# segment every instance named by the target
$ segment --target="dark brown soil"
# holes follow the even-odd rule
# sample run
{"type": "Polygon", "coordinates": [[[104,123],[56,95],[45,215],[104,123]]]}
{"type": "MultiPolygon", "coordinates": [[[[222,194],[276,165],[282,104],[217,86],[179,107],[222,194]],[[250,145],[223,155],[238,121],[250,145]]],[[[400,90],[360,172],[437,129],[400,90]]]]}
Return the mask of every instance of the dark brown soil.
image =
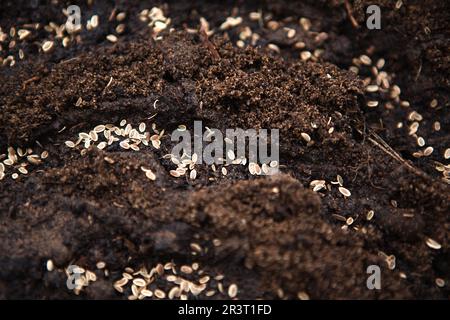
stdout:
{"type": "MultiPolygon", "coordinates": [[[[112,288],[127,266],[137,269],[171,261],[179,265],[198,262],[206,274],[224,274],[224,288],[235,282],[239,288],[238,299],[296,299],[299,292],[306,292],[311,299],[444,299],[450,298],[450,200],[449,186],[436,169],[436,161],[448,165],[442,154],[449,145],[450,65],[449,5],[448,1],[406,1],[396,10],[394,1],[382,1],[382,31],[369,31],[364,25],[366,1],[351,2],[352,14],[361,27],[354,29],[341,1],[307,1],[297,4],[282,1],[254,2],[174,2],[145,5],[138,1],[117,1],[115,6],[98,1],[92,6],[79,3],[86,18],[98,13],[102,21],[95,31],[81,31],[79,43],[64,49],[60,44],[50,53],[43,53],[39,45],[50,36],[42,28],[10,49],[5,39],[0,56],[16,55],[17,65],[0,67],[0,154],[7,153],[8,146],[33,148],[36,152],[49,151],[49,157],[14,181],[9,174],[0,183],[0,298],[115,298],[127,298],[112,288]],[[111,147],[101,150],[92,147],[83,155],[63,144],[99,124],[119,123],[122,118],[135,125],[143,121],[169,133],[183,123],[191,130],[195,119],[212,128],[280,128],[281,174],[270,177],[252,177],[245,166],[229,166],[226,177],[205,165],[197,165],[198,177],[195,181],[169,176],[174,164],[162,157],[174,147],[169,135],[163,135],[161,149],[147,148],[137,152],[111,147]],[[375,97],[364,91],[364,68],[358,76],[348,70],[353,58],[363,54],[386,59],[385,69],[402,90],[401,100],[410,102],[410,106],[368,108],[365,103],[375,97]],[[198,28],[198,17],[204,17],[216,29],[231,14],[245,18],[242,24],[261,36],[256,47],[237,48],[240,28],[217,33],[208,40],[183,29],[198,28]],[[136,18],[140,10],[159,5],[172,20],[173,32],[163,31],[162,40],[154,41],[148,27],[136,18]],[[64,268],[73,263],[96,272],[98,279],[76,295],[67,289],[64,268]],[[413,110],[422,115],[420,134],[435,151],[428,157],[415,158],[412,153],[420,149],[408,132],[408,116],[413,110]],[[283,25],[298,30],[294,39],[287,39],[282,29],[274,30],[249,19],[249,12],[261,10],[283,25]],[[115,45],[104,39],[118,23],[107,21],[113,9],[127,12],[126,30],[115,45]],[[335,181],[341,175],[352,196],[344,198],[333,184],[330,191],[312,192],[311,180],[335,181]],[[382,268],[382,290],[368,290],[366,268],[374,263],[382,268]],[[293,43],[303,40],[309,50],[324,49],[323,55],[315,61],[301,61],[293,43]],[[313,33],[302,30],[297,22],[301,16],[311,19],[313,33]],[[390,271],[381,252],[396,257],[396,267],[390,271]],[[146,178],[140,167],[149,166],[157,176],[155,182],[146,178]],[[426,238],[432,238],[443,246],[438,251],[427,247],[426,238]],[[189,244],[196,242],[204,248],[202,254],[194,256],[189,244]],[[105,261],[109,275],[95,268],[98,261],[105,261]],[[307,132],[315,143],[307,145],[300,133],[307,132]],[[355,219],[349,228],[336,215],[355,219]],[[51,258],[57,269],[49,273],[45,263],[51,258]],[[266,49],[269,42],[280,47],[280,54],[266,49]],[[314,40],[321,31],[329,36],[324,42],[314,40]],[[383,141],[397,152],[397,157],[380,145],[383,141]],[[374,219],[366,221],[367,211],[374,210],[374,219]],[[24,60],[17,58],[19,48],[25,52],[24,60]],[[436,278],[444,279],[444,287],[436,285],[436,278]],[[440,121],[440,131],[432,129],[435,122],[440,121]],[[433,98],[439,102],[435,108],[429,107],[433,98]],[[213,244],[214,238],[221,241],[220,247],[213,244]]],[[[3,31],[29,23],[65,23],[61,11],[67,4],[52,5],[37,1],[1,1],[0,22],[3,31]]],[[[171,286],[161,281],[160,287],[167,292],[171,286]]],[[[218,294],[211,298],[224,299],[228,296],[218,294]]]]}

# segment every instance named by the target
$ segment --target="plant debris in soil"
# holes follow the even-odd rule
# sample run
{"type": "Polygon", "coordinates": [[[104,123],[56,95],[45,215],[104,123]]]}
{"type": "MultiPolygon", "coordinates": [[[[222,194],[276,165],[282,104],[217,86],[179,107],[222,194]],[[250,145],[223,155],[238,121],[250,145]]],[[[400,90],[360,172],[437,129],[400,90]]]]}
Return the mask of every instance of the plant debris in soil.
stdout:
{"type": "Polygon", "coordinates": [[[82,27],[76,31],[64,28],[68,3],[52,3],[4,1],[0,6],[0,298],[171,299],[448,299],[450,276],[449,225],[450,200],[449,86],[449,4],[445,1],[400,1],[381,1],[383,28],[379,31],[364,29],[366,1],[306,1],[296,4],[281,1],[237,3],[169,2],[150,5],[135,1],[109,3],[98,1],[81,1],[82,27]],[[233,165],[198,165],[194,155],[179,162],[170,155],[174,144],[169,137],[172,130],[192,130],[197,119],[207,128],[280,129],[279,174],[264,177],[260,172],[271,169],[230,156],[233,165]],[[366,285],[369,265],[379,265],[382,273],[382,290],[369,290],[366,285]]]}

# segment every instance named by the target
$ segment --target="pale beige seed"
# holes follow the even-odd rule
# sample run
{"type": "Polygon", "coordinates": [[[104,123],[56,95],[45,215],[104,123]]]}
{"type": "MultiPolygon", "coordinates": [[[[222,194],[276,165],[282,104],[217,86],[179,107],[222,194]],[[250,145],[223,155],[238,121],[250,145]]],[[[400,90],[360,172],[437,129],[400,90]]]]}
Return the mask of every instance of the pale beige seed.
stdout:
{"type": "Polygon", "coordinates": [[[191,274],[193,271],[191,267],[186,265],[184,265],[180,267],[181,272],[185,273],[186,274],[191,274]]]}
{"type": "Polygon", "coordinates": [[[368,107],[373,108],[378,106],[379,104],[379,102],[377,101],[368,101],[367,104],[368,107]]]}
{"type": "Polygon", "coordinates": [[[98,149],[103,150],[107,145],[107,143],[105,142],[100,142],[97,146],[98,149]]]}
{"type": "Polygon", "coordinates": [[[300,56],[301,60],[305,61],[309,60],[312,56],[311,52],[307,51],[302,51],[300,54],[300,56]]]}
{"type": "Polygon", "coordinates": [[[93,15],[90,20],[90,24],[92,28],[97,28],[99,24],[99,19],[98,15],[93,15]]]}
{"type": "Polygon", "coordinates": [[[228,174],[226,173],[228,173],[226,168],[224,167],[222,167],[221,171],[224,176],[228,174]]]}
{"type": "Polygon", "coordinates": [[[205,284],[210,281],[210,277],[209,276],[205,276],[201,278],[200,277],[199,282],[201,284],[205,284]]]}
{"type": "Polygon", "coordinates": [[[169,291],[168,296],[168,298],[172,300],[173,298],[178,297],[180,296],[181,292],[180,288],[178,287],[174,287],[169,291]]]}
{"type": "Polygon", "coordinates": [[[344,195],[345,197],[349,197],[351,196],[351,192],[347,189],[343,187],[340,187],[338,188],[340,193],[344,195]]]}
{"type": "Polygon", "coordinates": [[[231,284],[228,289],[228,295],[230,298],[234,298],[236,297],[238,292],[238,288],[236,284],[231,284]]]}
{"type": "Polygon", "coordinates": [[[376,92],[380,89],[379,88],[378,85],[370,85],[366,86],[366,91],[371,93],[376,92]]]}
{"type": "Polygon", "coordinates": [[[52,271],[54,270],[54,264],[52,260],[51,259],[47,261],[46,264],[47,271],[51,272],[52,271]]]}
{"type": "Polygon", "coordinates": [[[41,156],[40,154],[41,159],[46,159],[47,158],[49,154],[47,150],[46,152],[45,149],[41,154],[41,156]]]}
{"type": "Polygon", "coordinates": [[[426,238],[426,242],[427,246],[431,248],[432,249],[438,250],[441,249],[442,246],[436,241],[430,238],[426,238]]]}
{"type": "Polygon", "coordinates": [[[146,124],[144,123],[140,123],[139,128],[139,130],[142,134],[144,132],[146,128],[146,124]]]}
{"type": "Polygon", "coordinates": [[[438,104],[438,103],[437,99],[433,99],[430,103],[430,107],[432,108],[436,108],[438,104]]]}
{"type": "Polygon", "coordinates": [[[75,147],[75,143],[71,141],[67,141],[66,140],[65,145],[70,148],[74,148],[75,147]]]}
{"type": "Polygon", "coordinates": [[[296,30],[294,29],[289,29],[287,32],[287,38],[292,39],[290,38],[294,38],[296,34],[296,30]]]}
{"type": "Polygon", "coordinates": [[[142,289],[144,290],[141,290],[140,294],[144,296],[145,297],[151,297],[153,296],[153,292],[147,289],[142,289]]]}
{"type": "Polygon", "coordinates": [[[147,170],[145,174],[147,178],[153,181],[157,180],[156,179],[156,175],[150,170],[147,170]]]}
{"type": "Polygon", "coordinates": [[[170,176],[171,175],[174,177],[180,177],[180,173],[176,170],[170,170],[169,174],[170,172],[170,176]]]}
{"type": "Polygon", "coordinates": [[[124,278],[123,278],[119,280],[114,283],[115,286],[121,287],[127,284],[129,280],[130,279],[124,278]]]}
{"type": "Polygon", "coordinates": [[[27,38],[31,33],[29,30],[24,29],[20,29],[20,31],[19,29],[17,33],[18,35],[20,40],[23,40],[27,38]]]}
{"type": "Polygon", "coordinates": [[[346,224],[350,226],[351,225],[353,224],[354,220],[352,217],[350,217],[346,219],[346,224]]]}
{"type": "Polygon", "coordinates": [[[337,181],[340,186],[343,186],[343,180],[342,176],[338,175],[337,176],[337,181]]]}
{"type": "Polygon", "coordinates": [[[28,170],[24,167],[19,167],[18,171],[23,174],[25,175],[28,174],[28,170]]]}
{"type": "Polygon", "coordinates": [[[369,221],[373,219],[372,218],[374,217],[374,212],[375,211],[371,210],[367,213],[366,219],[369,221]]]}
{"type": "Polygon", "coordinates": [[[430,146],[428,147],[423,151],[423,155],[426,156],[428,156],[432,154],[434,150],[433,147],[430,146]]]}
{"type": "Polygon", "coordinates": [[[445,285],[445,280],[441,278],[436,278],[435,281],[436,285],[441,288],[443,288],[445,285]]]}
{"type": "Polygon", "coordinates": [[[308,294],[306,292],[302,291],[303,292],[298,292],[297,296],[299,300],[310,300],[310,298],[308,294]]]}
{"type": "Polygon", "coordinates": [[[450,157],[450,148],[447,148],[444,153],[444,157],[445,159],[449,159],[450,157]]]}
{"type": "Polygon", "coordinates": [[[124,12],[119,12],[116,16],[116,20],[119,22],[123,21],[126,17],[126,13],[124,12]]]}
{"type": "Polygon", "coordinates": [[[385,59],[381,58],[377,61],[376,66],[378,70],[379,68],[379,70],[383,68],[385,64],[385,59]]]}
{"type": "Polygon", "coordinates": [[[184,125],[179,125],[177,129],[179,131],[186,131],[186,126],[184,125]]]}
{"type": "Polygon", "coordinates": [[[368,66],[372,64],[372,61],[370,57],[366,55],[361,55],[360,58],[360,62],[361,60],[362,64],[367,65],[368,65],[368,66]]]}
{"type": "Polygon", "coordinates": [[[160,299],[164,299],[166,296],[165,292],[159,289],[156,289],[154,292],[155,297],[159,298],[160,299]]]}
{"type": "Polygon", "coordinates": [[[137,278],[133,279],[133,284],[137,286],[138,287],[142,287],[146,286],[146,281],[144,279],[140,278],[137,278]]]}
{"type": "Polygon", "coordinates": [[[97,269],[102,269],[106,267],[106,263],[102,261],[98,261],[96,265],[97,269]]]}
{"type": "Polygon", "coordinates": [[[278,161],[271,161],[269,165],[272,169],[273,168],[278,167],[278,161]]]}
{"type": "Polygon", "coordinates": [[[235,158],[235,154],[233,150],[229,150],[227,153],[227,155],[230,160],[234,160],[235,158]]]}
{"type": "Polygon", "coordinates": [[[124,291],[123,287],[122,286],[114,285],[114,287],[113,285],[114,289],[120,293],[123,293],[124,291]]]}
{"type": "Polygon", "coordinates": [[[45,52],[50,52],[54,46],[54,42],[52,41],[45,41],[42,46],[42,50],[45,52]]]}
{"type": "Polygon", "coordinates": [[[425,145],[425,141],[423,137],[418,137],[417,140],[417,145],[421,147],[423,147],[425,145]]]}
{"type": "Polygon", "coordinates": [[[191,242],[190,247],[192,250],[197,252],[200,253],[202,252],[202,247],[197,243],[192,243],[191,242]]]}
{"type": "Polygon", "coordinates": [[[211,297],[215,295],[216,291],[214,290],[211,290],[207,291],[205,295],[208,297],[211,297]]]}
{"type": "Polygon", "coordinates": [[[113,43],[116,43],[118,40],[117,36],[113,35],[114,34],[111,34],[107,35],[106,39],[109,41],[113,43]]]}
{"type": "Polygon", "coordinates": [[[311,136],[310,138],[309,134],[302,132],[301,135],[303,139],[307,142],[310,142],[311,140],[311,136]]]}
{"type": "Polygon", "coordinates": [[[190,178],[191,180],[195,180],[197,176],[197,172],[196,169],[192,169],[194,170],[191,170],[190,174],[190,178]]]}

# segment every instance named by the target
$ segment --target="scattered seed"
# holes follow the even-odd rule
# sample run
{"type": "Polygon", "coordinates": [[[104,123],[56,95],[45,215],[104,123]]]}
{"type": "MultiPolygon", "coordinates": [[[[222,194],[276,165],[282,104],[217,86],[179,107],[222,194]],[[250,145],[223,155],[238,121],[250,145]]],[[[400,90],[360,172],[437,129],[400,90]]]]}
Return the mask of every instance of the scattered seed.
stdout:
{"type": "Polygon", "coordinates": [[[435,281],[436,285],[441,288],[443,288],[445,285],[445,280],[441,278],[436,278],[435,281]]]}
{"type": "Polygon", "coordinates": [[[191,274],[193,271],[191,267],[189,266],[184,265],[180,267],[180,271],[186,274],[191,274]]]}
{"type": "Polygon", "coordinates": [[[441,244],[440,244],[434,240],[430,238],[427,238],[426,241],[427,246],[433,249],[438,250],[442,248],[441,244]]]}
{"type": "Polygon", "coordinates": [[[347,189],[343,187],[340,187],[338,188],[340,193],[344,195],[345,197],[349,197],[351,196],[351,192],[347,189]]]}
{"type": "Polygon", "coordinates": [[[42,48],[44,52],[48,52],[51,51],[54,45],[53,41],[45,41],[42,46],[42,48]]]}
{"type": "Polygon", "coordinates": [[[310,299],[309,295],[305,292],[301,291],[303,292],[298,292],[297,296],[299,300],[310,300],[310,299]]]}
{"type": "Polygon", "coordinates": [[[434,150],[433,147],[430,146],[428,147],[423,151],[423,155],[426,156],[428,156],[432,154],[434,150]]]}
{"type": "Polygon", "coordinates": [[[166,296],[165,292],[159,289],[156,289],[154,292],[155,297],[159,298],[160,299],[164,299],[166,296]]]}
{"type": "Polygon", "coordinates": [[[47,260],[46,267],[49,272],[50,272],[54,270],[54,264],[52,260],[47,260]]]}
{"type": "Polygon", "coordinates": [[[375,211],[371,210],[367,213],[366,219],[369,221],[373,219],[372,218],[374,217],[374,212],[375,211]]]}
{"type": "Polygon", "coordinates": [[[302,132],[301,135],[303,139],[307,142],[310,142],[311,140],[311,136],[310,138],[309,134],[302,132]]]}
{"type": "Polygon", "coordinates": [[[444,153],[444,157],[445,159],[449,159],[450,157],[450,148],[447,148],[444,153]]]}
{"type": "Polygon", "coordinates": [[[371,93],[376,92],[380,89],[379,88],[378,85],[370,85],[366,86],[366,91],[371,93]]]}
{"type": "Polygon", "coordinates": [[[228,295],[230,298],[234,298],[236,297],[238,292],[238,288],[236,284],[231,284],[228,289],[228,295]]]}
{"type": "Polygon", "coordinates": [[[106,39],[111,42],[114,43],[116,43],[118,40],[117,36],[113,35],[114,34],[110,34],[106,36],[106,39]]]}
{"type": "Polygon", "coordinates": [[[66,140],[65,145],[70,148],[74,148],[75,147],[75,143],[71,141],[67,141],[66,140]]]}

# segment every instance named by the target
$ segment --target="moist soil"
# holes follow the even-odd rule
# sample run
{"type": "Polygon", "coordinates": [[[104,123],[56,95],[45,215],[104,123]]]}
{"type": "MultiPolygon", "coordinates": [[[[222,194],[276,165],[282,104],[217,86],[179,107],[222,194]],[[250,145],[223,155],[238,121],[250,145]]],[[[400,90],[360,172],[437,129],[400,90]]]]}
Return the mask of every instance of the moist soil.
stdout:
{"type": "MultiPolygon", "coordinates": [[[[256,2],[177,2],[146,4],[136,1],[79,3],[84,18],[98,13],[101,24],[92,31],[83,30],[67,49],[59,43],[50,53],[42,53],[41,44],[51,36],[41,27],[11,48],[10,39],[2,42],[1,57],[17,56],[20,48],[25,54],[14,66],[0,66],[0,154],[8,154],[7,147],[32,148],[34,153],[49,152],[49,156],[39,164],[28,167],[28,174],[12,179],[10,166],[0,185],[0,298],[67,299],[126,299],[132,292],[118,293],[113,286],[127,267],[137,270],[171,262],[178,266],[198,263],[204,275],[224,275],[224,280],[211,280],[207,285],[215,289],[220,281],[225,290],[209,297],[202,293],[199,299],[228,299],[227,287],[237,283],[239,299],[295,299],[307,296],[312,299],[446,299],[450,298],[449,187],[435,163],[447,164],[443,154],[449,146],[450,63],[449,56],[449,2],[431,1],[406,1],[397,9],[394,1],[379,1],[382,11],[382,30],[370,31],[365,26],[365,1],[350,2],[350,12],[342,2],[308,1],[296,4],[282,1],[256,2]],[[280,175],[252,176],[245,165],[228,166],[226,175],[204,164],[196,165],[197,179],[175,178],[168,173],[177,167],[166,157],[174,145],[169,134],[181,124],[192,130],[195,119],[208,128],[280,129],[280,175]],[[79,132],[88,132],[99,124],[118,124],[123,118],[136,127],[142,122],[165,130],[159,150],[150,146],[135,152],[112,145],[102,150],[91,147],[80,153],[82,147],[68,148],[64,141],[76,141],[79,132]],[[348,70],[354,58],[366,53],[374,61],[385,58],[384,69],[401,89],[401,101],[409,101],[408,105],[392,101],[393,107],[368,108],[365,102],[375,99],[391,103],[389,95],[376,95],[365,91],[365,78],[370,77],[371,68],[362,68],[358,75],[348,70]],[[138,20],[139,11],[160,6],[174,30],[164,30],[156,41],[146,24],[138,20]],[[73,264],[95,272],[97,279],[76,294],[67,288],[65,268],[73,264]],[[434,150],[430,156],[417,158],[412,154],[421,149],[408,132],[412,110],[422,115],[419,133],[434,150]],[[105,40],[118,24],[110,12],[127,12],[126,29],[116,44],[105,40]],[[366,285],[368,265],[381,267],[381,290],[369,290],[366,285]],[[239,48],[236,44],[244,25],[261,36],[255,45],[239,48]],[[322,56],[306,61],[300,60],[297,41],[304,41],[309,51],[322,50],[322,56]],[[260,11],[282,25],[276,30],[267,27],[267,21],[251,21],[248,13],[260,11]],[[228,16],[243,16],[242,24],[225,32],[218,29],[228,16]],[[217,32],[208,38],[198,32],[200,17],[204,17],[217,32]],[[352,195],[344,198],[334,183],[339,174],[352,195]],[[326,180],[329,188],[315,192],[309,186],[312,180],[326,180]],[[312,20],[311,32],[303,31],[298,22],[301,16],[312,20]],[[156,176],[155,182],[146,177],[140,166],[151,168],[156,176]],[[294,39],[287,38],[283,26],[296,29],[294,39]],[[427,244],[428,237],[442,245],[440,249],[431,249],[427,244]],[[202,251],[193,253],[191,243],[200,244],[202,251]],[[105,262],[107,271],[95,267],[98,261],[105,262]],[[47,271],[47,261],[52,260],[56,270],[47,271]],[[308,133],[312,141],[307,143],[301,133],[308,133]],[[375,213],[372,220],[365,218],[371,209],[375,213]],[[270,50],[266,44],[275,44],[279,50],[270,50]],[[327,40],[321,40],[320,32],[327,32],[327,40]],[[354,219],[349,226],[341,217],[354,219]],[[359,27],[352,25],[349,11],[359,27]],[[395,256],[395,265],[385,262],[395,256]],[[434,130],[436,121],[440,122],[440,130],[434,130]]],[[[0,24],[4,32],[31,23],[64,23],[66,3],[50,4],[43,1],[1,1],[0,24]]],[[[157,286],[167,293],[173,285],[162,280],[157,286]]]]}

